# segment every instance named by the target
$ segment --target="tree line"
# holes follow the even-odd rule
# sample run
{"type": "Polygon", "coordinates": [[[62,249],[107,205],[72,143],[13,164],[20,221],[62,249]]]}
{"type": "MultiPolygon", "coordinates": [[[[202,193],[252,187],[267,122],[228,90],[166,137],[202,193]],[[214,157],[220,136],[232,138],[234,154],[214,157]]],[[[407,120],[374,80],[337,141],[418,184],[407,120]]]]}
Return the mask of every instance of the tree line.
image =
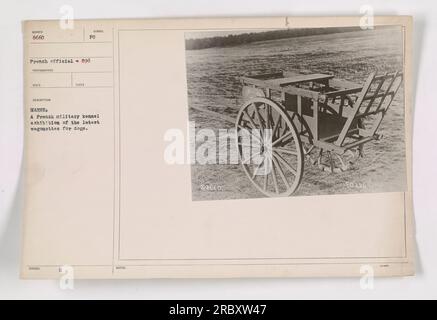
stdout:
{"type": "Polygon", "coordinates": [[[333,27],[329,28],[306,28],[292,29],[268,31],[253,33],[246,33],[234,35],[220,36],[206,38],[192,39],[186,39],[186,50],[194,50],[217,47],[227,47],[256,42],[263,41],[298,37],[314,35],[319,35],[355,31],[362,30],[358,27],[346,27],[338,28],[333,27]]]}

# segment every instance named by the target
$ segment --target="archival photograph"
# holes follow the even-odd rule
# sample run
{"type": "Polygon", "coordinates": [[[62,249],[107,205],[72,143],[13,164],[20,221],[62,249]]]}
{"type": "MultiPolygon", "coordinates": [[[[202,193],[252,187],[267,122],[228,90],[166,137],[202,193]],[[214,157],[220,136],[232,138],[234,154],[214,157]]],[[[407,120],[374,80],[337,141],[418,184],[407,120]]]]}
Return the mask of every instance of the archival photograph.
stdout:
{"type": "Polygon", "coordinates": [[[193,201],[335,194],[397,192],[406,190],[406,165],[404,83],[404,31],[401,26],[382,26],[372,28],[348,27],[338,28],[229,30],[209,32],[189,32],[185,34],[186,62],[190,135],[191,181],[193,201]]]}

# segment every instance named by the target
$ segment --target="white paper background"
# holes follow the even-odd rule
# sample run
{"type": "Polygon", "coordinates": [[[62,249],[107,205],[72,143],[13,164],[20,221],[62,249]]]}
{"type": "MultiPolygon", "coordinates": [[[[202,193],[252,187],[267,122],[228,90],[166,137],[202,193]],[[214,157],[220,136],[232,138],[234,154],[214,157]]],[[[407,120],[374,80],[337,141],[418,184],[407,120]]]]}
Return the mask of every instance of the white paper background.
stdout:
{"type": "Polygon", "coordinates": [[[433,124],[437,116],[435,87],[437,36],[437,2],[432,0],[415,1],[401,0],[395,2],[342,0],[323,1],[259,0],[244,1],[230,0],[213,1],[189,0],[180,1],[160,0],[142,1],[138,0],[88,1],[32,1],[16,0],[3,5],[0,14],[0,236],[0,298],[43,298],[74,299],[83,298],[176,299],[207,298],[274,299],[316,298],[437,298],[437,212],[435,184],[437,180],[437,125],[433,124]],[[402,14],[414,16],[414,115],[414,196],[418,249],[418,261],[417,276],[413,278],[375,279],[374,290],[361,290],[359,279],[305,279],[181,280],[75,281],[75,290],[61,290],[57,281],[22,281],[18,279],[21,229],[21,194],[19,190],[23,132],[22,115],[22,52],[21,19],[57,19],[61,17],[60,8],[67,4],[74,8],[75,18],[101,18],[229,16],[359,15],[361,5],[372,5],[376,15],[402,14]]]}

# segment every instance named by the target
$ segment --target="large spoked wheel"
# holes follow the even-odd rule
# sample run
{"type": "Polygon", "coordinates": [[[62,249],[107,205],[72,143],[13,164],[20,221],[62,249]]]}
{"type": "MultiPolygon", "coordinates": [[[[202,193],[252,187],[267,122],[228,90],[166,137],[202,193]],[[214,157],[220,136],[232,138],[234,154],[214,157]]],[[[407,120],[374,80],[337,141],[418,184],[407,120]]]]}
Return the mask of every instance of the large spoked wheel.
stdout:
{"type": "Polygon", "coordinates": [[[237,139],[237,146],[240,160],[245,172],[255,187],[265,195],[271,197],[288,196],[295,192],[301,182],[304,165],[304,158],[301,140],[292,121],[285,111],[275,102],[267,98],[257,97],[245,103],[240,110],[236,121],[237,139]]]}

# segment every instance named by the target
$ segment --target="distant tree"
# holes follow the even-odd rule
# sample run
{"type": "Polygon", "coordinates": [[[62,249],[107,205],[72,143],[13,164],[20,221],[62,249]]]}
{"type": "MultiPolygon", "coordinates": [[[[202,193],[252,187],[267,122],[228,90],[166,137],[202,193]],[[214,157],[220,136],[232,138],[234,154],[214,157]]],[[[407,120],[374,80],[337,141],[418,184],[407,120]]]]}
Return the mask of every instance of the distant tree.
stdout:
{"type": "Polygon", "coordinates": [[[261,41],[273,40],[298,37],[316,35],[339,33],[363,30],[358,27],[350,27],[336,28],[333,27],[329,28],[306,28],[292,29],[268,31],[255,33],[246,33],[235,35],[220,36],[214,37],[194,39],[186,39],[186,50],[196,50],[215,47],[226,47],[233,46],[261,41]]]}

